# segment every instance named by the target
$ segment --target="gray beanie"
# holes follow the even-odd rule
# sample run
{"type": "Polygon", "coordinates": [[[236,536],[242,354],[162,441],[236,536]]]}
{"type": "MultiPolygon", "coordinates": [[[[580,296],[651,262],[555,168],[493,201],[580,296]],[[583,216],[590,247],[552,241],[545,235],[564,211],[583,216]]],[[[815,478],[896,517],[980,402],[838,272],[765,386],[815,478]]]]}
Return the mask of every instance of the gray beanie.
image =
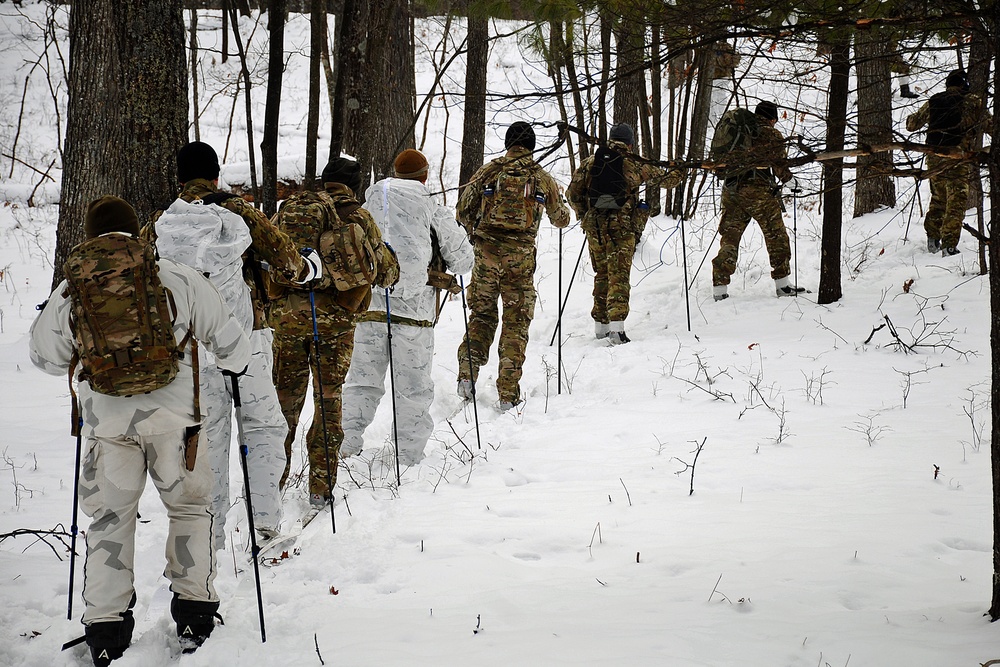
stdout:
{"type": "Polygon", "coordinates": [[[634,145],[634,132],[630,125],[626,123],[620,123],[615,125],[610,129],[609,136],[609,140],[617,140],[630,146],[634,145]]]}

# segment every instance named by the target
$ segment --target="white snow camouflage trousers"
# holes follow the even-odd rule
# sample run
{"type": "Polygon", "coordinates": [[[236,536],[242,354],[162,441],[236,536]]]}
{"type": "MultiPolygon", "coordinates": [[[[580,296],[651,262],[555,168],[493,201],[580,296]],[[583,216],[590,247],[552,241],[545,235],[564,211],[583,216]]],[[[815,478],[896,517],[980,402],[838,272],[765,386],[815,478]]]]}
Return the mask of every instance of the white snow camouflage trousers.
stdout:
{"type": "Polygon", "coordinates": [[[208,444],[210,466],[213,473],[212,506],[216,519],[214,528],[216,549],[224,549],[226,541],[225,528],[227,514],[232,505],[230,498],[230,463],[233,451],[237,452],[240,444],[247,445],[247,465],[250,482],[255,528],[277,529],[281,516],[281,498],[278,484],[285,465],[284,440],[288,430],[272,379],[273,355],[273,332],[270,328],[250,332],[252,355],[246,373],[238,378],[242,406],[243,442],[232,447],[233,406],[231,386],[215,363],[204,364],[200,380],[204,438],[208,444]]]}
{"type": "Polygon", "coordinates": [[[184,464],[184,429],[169,433],[145,436],[88,437],[82,460],[79,483],[80,510],[93,519],[86,533],[83,597],[86,607],[82,620],[84,624],[119,621],[130,605],[134,594],[134,562],[137,510],[148,472],[166,509],[169,522],[165,553],[167,562],[164,574],[171,583],[171,590],[183,599],[199,601],[218,601],[213,585],[216,572],[212,536],[213,519],[209,497],[212,479],[205,448],[199,447],[194,470],[187,471],[184,464]]]}
{"type": "MultiPolygon", "coordinates": [[[[423,457],[423,452],[435,425],[429,411],[434,397],[434,386],[431,376],[434,342],[434,328],[393,324],[392,330],[393,378],[396,403],[400,462],[405,465],[417,464],[423,457]]],[[[343,411],[342,424],[345,435],[341,450],[343,456],[355,455],[362,450],[364,431],[373,420],[379,403],[385,393],[388,381],[387,372],[389,366],[387,327],[384,322],[361,322],[356,326],[354,350],[343,390],[343,411]]]]}

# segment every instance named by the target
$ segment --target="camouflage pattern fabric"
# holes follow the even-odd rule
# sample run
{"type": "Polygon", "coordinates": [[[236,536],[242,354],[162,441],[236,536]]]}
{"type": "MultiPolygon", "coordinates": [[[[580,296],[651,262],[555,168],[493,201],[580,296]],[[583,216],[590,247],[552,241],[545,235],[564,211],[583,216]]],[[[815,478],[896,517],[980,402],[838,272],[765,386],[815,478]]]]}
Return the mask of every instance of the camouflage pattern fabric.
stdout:
{"type": "Polygon", "coordinates": [[[499,299],[502,303],[502,326],[498,347],[500,361],[496,383],[500,402],[516,403],[520,397],[519,383],[525,358],[530,324],[533,316],[536,297],[533,280],[536,265],[534,244],[528,246],[518,243],[501,244],[479,240],[474,247],[475,262],[468,292],[468,307],[470,311],[467,334],[458,350],[459,379],[477,380],[479,369],[488,361],[490,349],[500,320],[497,305],[499,299]],[[472,366],[468,363],[470,342],[472,366]]]}
{"type": "MultiPolygon", "coordinates": [[[[267,300],[266,287],[263,281],[264,273],[258,262],[264,261],[274,270],[280,272],[292,281],[305,276],[308,270],[299,252],[287,235],[277,229],[262,212],[240,197],[231,197],[218,205],[242,217],[247,224],[253,240],[250,251],[244,258],[244,278],[250,288],[254,307],[254,330],[268,327],[265,313],[267,300]]],[[[211,181],[204,179],[195,179],[185,183],[179,198],[189,202],[220,191],[211,181]]],[[[141,229],[141,238],[155,243],[156,237],[154,225],[160,214],[155,212],[149,223],[141,229]]]]}
{"type": "Polygon", "coordinates": [[[772,268],[771,276],[774,280],[789,276],[791,253],[788,235],[784,225],[778,195],[773,192],[773,186],[755,180],[736,188],[723,187],[721,220],[719,225],[720,245],[719,253],[713,260],[713,285],[728,285],[737,265],[740,240],[751,218],[756,220],[762,232],[772,268]]]}
{"type": "Polygon", "coordinates": [[[627,145],[618,141],[611,141],[608,146],[625,154],[623,170],[626,184],[627,200],[624,206],[617,211],[605,212],[589,208],[590,173],[594,163],[593,155],[584,160],[574,174],[566,194],[586,235],[592,265],[595,271],[592,316],[596,322],[624,321],[629,313],[630,273],[635,247],[643,232],[649,216],[648,210],[639,210],[640,187],[647,184],[668,189],[678,186],[684,176],[680,170],[667,170],[629,158],[627,145]]]}
{"type": "MultiPolygon", "coordinates": [[[[275,356],[274,381],[278,389],[278,397],[289,428],[285,443],[286,464],[279,484],[284,487],[290,471],[291,451],[312,373],[314,415],[306,436],[307,457],[309,462],[309,493],[329,498],[332,492],[327,482],[328,465],[332,484],[336,485],[339,452],[344,433],[342,429],[342,388],[350,363],[353,350],[353,329],[346,331],[324,327],[319,330],[318,356],[312,335],[280,333],[287,329],[280,326],[284,319],[280,322],[274,345],[275,356]],[[321,373],[323,393],[320,392],[316,372],[318,366],[321,373]],[[324,441],[324,430],[322,418],[324,414],[328,443],[324,441]],[[327,443],[330,456],[327,460],[327,443]]],[[[311,329],[311,315],[301,314],[307,317],[311,329]]],[[[288,329],[301,330],[301,324],[288,329]]]]}
{"type": "Polygon", "coordinates": [[[971,180],[977,173],[975,166],[971,163],[958,161],[935,155],[927,155],[927,170],[942,169],[930,177],[931,199],[924,220],[924,229],[929,239],[938,239],[942,248],[953,248],[958,245],[968,203],[971,180]]]}
{"type": "MultiPolygon", "coordinates": [[[[486,164],[476,172],[463,192],[456,210],[459,221],[470,231],[474,246],[474,265],[468,293],[469,331],[458,350],[459,379],[477,380],[479,368],[488,361],[489,352],[499,321],[497,302],[502,301],[503,319],[499,342],[499,364],[497,387],[501,402],[517,403],[521,397],[519,384],[536,296],[533,283],[535,265],[535,238],[538,228],[537,217],[530,230],[522,232],[483,228],[476,225],[483,208],[483,187],[506,161],[530,159],[531,151],[521,146],[512,146],[503,157],[486,164]],[[469,361],[470,348],[472,360],[471,367],[469,361]]],[[[545,195],[544,208],[552,224],[559,229],[569,225],[569,211],[563,202],[559,186],[546,171],[539,167],[535,173],[536,185],[545,195]]],[[[513,204],[506,213],[513,216],[524,216],[524,210],[513,204]]]]}
{"type": "MultiPolygon", "coordinates": [[[[957,246],[960,237],[966,209],[971,180],[978,176],[978,169],[971,163],[936,155],[927,155],[927,170],[934,172],[930,178],[931,200],[924,221],[924,227],[929,239],[939,239],[943,248],[953,248],[957,246]]],[[[972,94],[965,94],[962,99],[962,120],[963,136],[958,148],[963,151],[971,151],[976,147],[984,132],[989,132],[992,116],[985,108],[979,96],[972,94]]],[[[930,119],[930,102],[925,102],[916,113],[909,116],[906,121],[906,129],[912,133],[927,125],[930,119]]],[[[961,92],[961,87],[947,87],[947,92],[961,92]]]]}
{"type": "MultiPolygon", "coordinates": [[[[238,378],[242,407],[243,441],[238,444],[247,446],[247,469],[250,482],[255,528],[277,530],[281,517],[281,500],[279,482],[287,461],[283,447],[288,430],[273,382],[273,332],[270,328],[250,332],[252,355],[246,372],[238,378]]],[[[213,472],[212,507],[217,520],[213,524],[216,551],[225,548],[227,513],[233,504],[230,493],[230,467],[233,424],[234,419],[231,380],[225,378],[219,368],[206,360],[200,367],[201,401],[203,416],[203,441],[207,441],[210,466],[213,472]]],[[[243,492],[242,479],[237,487],[239,497],[243,492]]]]}
{"type": "MultiPolygon", "coordinates": [[[[286,460],[280,484],[283,489],[288,477],[291,452],[311,373],[314,393],[314,418],[305,438],[310,465],[309,494],[331,495],[326,478],[327,462],[318,384],[315,372],[318,364],[322,372],[323,400],[331,459],[329,463],[332,480],[335,486],[340,445],[343,439],[342,421],[342,388],[351,360],[355,325],[364,314],[372,298],[370,286],[344,292],[329,289],[313,292],[316,311],[316,322],[320,343],[317,355],[313,345],[313,321],[309,290],[300,288],[280,289],[272,294],[270,317],[275,329],[273,377],[282,411],[289,428],[284,445],[286,460]]],[[[383,244],[380,231],[369,213],[362,208],[350,189],[341,184],[331,184],[326,190],[333,200],[341,219],[360,225],[364,230],[372,248],[379,254],[379,274],[375,281],[386,280],[386,268],[398,275],[398,263],[383,244]]]]}
{"type": "Polygon", "coordinates": [[[80,508],[92,521],[86,533],[83,597],[86,607],[82,620],[84,624],[118,621],[133,599],[135,534],[138,505],[144,489],[147,470],[168,513],[169,521],[166,548],[167,563],[164,572],[172,591],[183,599],[210,602],[219,600],[213,584],[216,571],[211,535],[213,518],[209,502],[212,473],[207,461],[207,448],[199,448],[194,471],[187,471],[184,462],[184,431],[152,436],[88,438],[80,472],[79,496],[80,508]]]}
{"type": "Polygon", "coordinates": [[[543,208],[554,226],[563,228],[569,225],[569,212],[562,200],[561,189],[553,178],[533,161],[531,151],[521,146],[512,146],[505,155],[486,164],[475,173],[463,190],[456,209],[457,218],[466,228],[474,242],[479,239],[489,240],[495,243],[523,243],[533,245],[539,226],[543,208]],[[490,203],[492,210],[490,217],[501,219],[510,218],[503,229],[490,228],[489,224],[483,224],[483,215],[488,203],[483,189],[493,182],[505,168],[530,169],[535,182],[536,192],[544,194],[544,203],[531,208],[532,220],[522,222],[527,214],[523,199],[516,198],[490,203]]]}

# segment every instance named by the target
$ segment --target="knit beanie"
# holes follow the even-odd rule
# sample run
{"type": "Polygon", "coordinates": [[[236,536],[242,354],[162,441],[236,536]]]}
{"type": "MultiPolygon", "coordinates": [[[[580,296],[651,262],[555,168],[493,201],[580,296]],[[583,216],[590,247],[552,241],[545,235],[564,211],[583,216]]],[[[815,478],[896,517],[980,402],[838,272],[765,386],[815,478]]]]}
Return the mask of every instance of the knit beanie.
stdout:
{"type": "Polygon", "coordinates": [[[347,158],[337,157],[330,160],[327,164],[322,173],[322,178],[324,185],[328,183],[339,183],[344,185],[356,193],[361,188],[361,179],[360,164],[356,161],[347,158]]]}
{"type": "Polygon", "coordinates": [[[505,148],[509,149],[513,146],[520,146],[530,150],[534,150],[536,142],[535,134],[533,129],[530,124],[522,121],[518,121],[511,124],[506,132],[505,141],[505,148]]]}
{"type": "Polygon", "coordinates": [[[969,88],[969,84],[967,74],[962,70],[953,70],[948,75],[946,79],[946,87],[960,87],[966,92],[969,88]]]}
{"type": "Polygon", "coordinates": [[[778,120],[778,107],[774,102],[765,100],[758,103],[755,109],[755,114],[767,120],[778,120]]]}
{"type": "Polygon", "coordinates": [[[187,144],[177,153],[177,166],[178,182],[183,183],[200,178],[210,180],[215,180],[219,177],[220,167],[216,152],[211,146],[203,142],[196,141],[187,144]]]}
{"type": "Polygon", "coordinates": [[[394,162],[394,170],[396,178],[419,180],[427,174],[428,168],[428,162],[426,158],[420,151],[413,149],[406,149],[398,155],[394,162]]]}
{"type": "Polygon", "coordinates": [[[616,140],[630,146],[634,145],[634,133],[630,125],[626,123],[620,123],[615,125],[610,129],[609,136],[609,140],[616,140]]]}
{"type": "Polygon", "coordinates": [[[89,239],[111,232],[124,232],[137,237],[139,233],[139,227],[137,215],[132,206],[124,200],[111,195],[106,195],[92,201],[88,207],[84,223],[85,236],[89,239]]]}

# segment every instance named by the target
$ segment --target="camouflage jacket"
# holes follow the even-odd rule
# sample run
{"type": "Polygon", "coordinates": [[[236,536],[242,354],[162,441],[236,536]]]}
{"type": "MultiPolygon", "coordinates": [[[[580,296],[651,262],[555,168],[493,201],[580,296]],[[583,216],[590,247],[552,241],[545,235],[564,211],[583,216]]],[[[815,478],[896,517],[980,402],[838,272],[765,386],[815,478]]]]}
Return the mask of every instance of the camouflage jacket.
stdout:
{"type": "MultiPolygon", "coordinates": [[[[249,249],[244,255],[243,276],[250,288],[253,302],[254,318],[254,330],[269,327],[266,315],[267,292],[266,272],[261,266],[261,262],[265,262],[274,270],[280,271],[291,280],[297,280],[307,276],[307,268],[298,250],[286,235],[275,227],[263,212],[255,208],[248,202],[240,197],[232,197],[221,202],[220,206],[242,217],[250,231],[252,243],[249,249]]],[[[185,184],[179,197],[188,202],[205,197],[219,191],[211,181],[204,179],[195,179],[185,184]]],[[[162,212],[155,212],[149,223],[142,228],[140,236],[144,240],[156,243],[155,223],[162,212]]]]}
{"type": "MultiPolygon", "coordinates": [[[[351,330],[366,312],[372,299],[372,288],[367,287],[343,292],[332,289],[313,292],[319,333],[331,334],[351,330]]],[[[399,275],[399,265],[391,251],[384,244],[381,233],[370,213],[363,208],[352,191],[345,185],[335,183],[326,188],[326,193],[331,198],[341,220],[358,224],[363,228],[370,244],[378,256],[378,281],[386,273],[399,275]]],[[[310,302],[308,284],[300,288],[283,288],[272,283],[271,291],[270,318],[275,329],[281,333],[308,335],[312,334],[312,310],[310,302]]]]}
{"type": "MultiPolygon", "coordinates": [[[[569,225],[569,211],[563,201],[561,189],[556,181],[534,161],[530,150],[520,146],[512,146],[503,157],[494,159],[479,169],[465,186],[456,208],[457,218],[470,234],[472,240],[482,239],[497,243],[534,244],[540,221],[540,209],[544,208],[552,224],[559,229],[569,225]],[[487,230],[479,225],[484,208],[484,186],[499,175],[508,166],[532,169],[536,192],[544,193],[544,204],[539,205],[534,220],[529,229],[522,231],[487,230]]],[[[519,205],[508,211],[498,211],[494,215],[524,217],[524,209],[519,205]]]]}
{"type": "MultiPolygon", "coordinates": [[[[634,159],[627,145],[619,141],[610,141],[608,146],[624,155],[623,173],[626,184],[627,201],[623,207],[612,215],[604,215],[608,218],[613,217],[640,234],[648,218],[648,210],[642,211],[637,208],[640,197],[640,187],[647,184],[669,189],[676,187],[683,179],[683,171],[676,169],[669,170],[634,159]]],[[[583,161],[574,173],[566,195],[570,204],[583,226],[585,232],[596,232],[596,219],[599,213],[590,209],[590,190],[591,172],[594,162],[594,156],[590,156],[583,161]]]]}
{"type": "Polygon", "coordinates": [[[747,177],[741,179],[741,181],[755,180],[773,183],[776,177],[782,184],[792,179],[792,174],[786,165],[787,159],[787,149],[784,136],[775,128],[762,120],[759,125],[759,133],[749,151],[750,156],[755,166],[753,172],[747,177]]]}
{"type": "MultiPolygon", "coordinates": [[[[98,393],[85,380],[79,383],[79,397],[83,422],[82,434],[110,437],[169,433],[197,423],[194,413],[194,385],[189,347],[180,359],[178,374],[170,384],[145,394],[119,397],[98,393]]],[[[189,331],[215,355],[216,363],[223,369],[237,372],[247,366],[251,356],[251,344],[242,326],[233,315],[212,283],[194,269],[165,259],[157,261],[159,279],[170,292],[175,309],[172,332],[179,344],[189,331]]],[[[66,293],[66,281],[62,281],[51,295],[44,308],[30,328],[29,353],[32,363],[46,373],[66,376],[74,355],[75,339],[71,326],[71,299],[66,293]]]]}
{"type": "MultiPolygon", "coordinates": [[[[991,134],[992,117],[979,96],[975,94],[967,93],[962,96],[962,116],[961,127],[964,135],[959,146],[961,150],[967,151],[974,150],[983,133],[991,134]]],[[[930,101],[926,101],[915,113],[908,116],[906,120],[906,130],[913,133],[929,124],[930,118],[930,101]]],[[[963,88],[956,86],[946,88],[947,92],[960,93],[963,88]]]]}

